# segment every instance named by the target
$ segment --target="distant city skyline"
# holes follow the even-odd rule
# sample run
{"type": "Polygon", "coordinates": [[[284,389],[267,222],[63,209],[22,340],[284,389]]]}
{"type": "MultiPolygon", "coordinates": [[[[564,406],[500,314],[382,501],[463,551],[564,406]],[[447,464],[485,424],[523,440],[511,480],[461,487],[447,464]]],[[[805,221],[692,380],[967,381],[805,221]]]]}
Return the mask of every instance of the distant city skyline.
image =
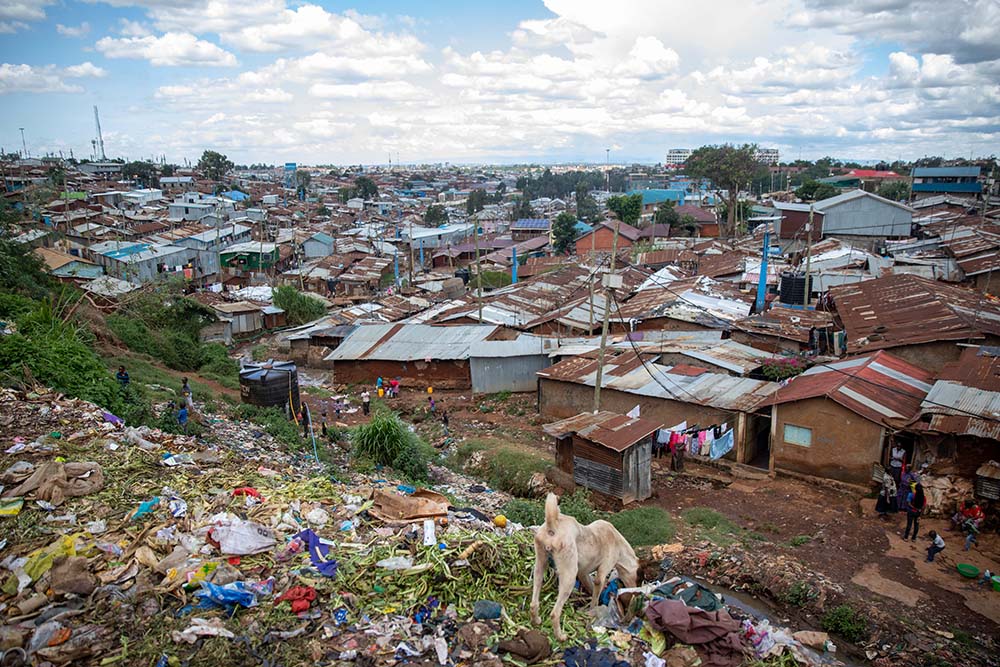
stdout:
{"type": "Polygon", "coordinates": [[[662,162],[668,150],[725,142],[750,142],[780,151],[781,159],[853,156],[856,161],[911,160],[928,155],[979,157],[1000,152],[1000,4],[993,0],[959,0],[944,4],[927,0],[852,0],[834,5],[816,0],[721,0],[710,3],[652,0],[630,0],[612,5],[591,0],[515,0],[505,3],[371,1],[356,6],[271,0],[0,0],[0,147],[9,152],[21,150],[21,127],[30,153],[90,157],[95,133],[92,106],[99,105],[107,156],[141,159],[164,154],[168,162],[196,161],[203,149],[222,151],[237,163],[369,164],[402,163],[604,163],[608,147],[614,164],[662,162]]]}

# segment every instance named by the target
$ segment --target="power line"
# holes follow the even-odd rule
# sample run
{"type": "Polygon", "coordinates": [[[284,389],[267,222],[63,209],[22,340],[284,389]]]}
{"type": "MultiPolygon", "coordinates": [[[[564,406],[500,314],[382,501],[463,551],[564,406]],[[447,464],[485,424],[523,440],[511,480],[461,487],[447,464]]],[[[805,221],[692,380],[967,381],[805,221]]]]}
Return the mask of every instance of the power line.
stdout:
{"type": "MultiPolygon", "coordinates": [[[[881,389],[912,398],[913,396],[901,390],[847,372],[833,366],[826,362],[821,362],[812,366],[825,368],[881,389]]],[[[975,418],[993,422],[1000,423],[1000,419],[983,415],[952,406],[925,399],[921,402],[931,405],[948,409],[975,418]]],[[[718,320],[726,322],[701,305],[688,300],[665,284],[662,287],[685,303],[708,314],[718,320]]],[[[646,273],[650,277],[654,277],[648,270],[631,265],[635,269],[641,273],[646,273]]],[[[759,335],[754,332],[744,331],[747,335],[760,339],[759,335]]],[[[621,314],[619,309],[619,318],[621,314]]]]}

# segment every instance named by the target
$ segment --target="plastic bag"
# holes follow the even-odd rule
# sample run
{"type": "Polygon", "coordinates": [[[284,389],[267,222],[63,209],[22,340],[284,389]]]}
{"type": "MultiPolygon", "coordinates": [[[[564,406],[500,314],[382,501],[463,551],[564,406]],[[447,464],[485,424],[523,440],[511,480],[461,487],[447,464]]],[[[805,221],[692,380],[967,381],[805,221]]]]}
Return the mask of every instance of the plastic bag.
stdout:
{"type": "Polygon", "coordinates": [[[212,529],[211,535],[213,539],[219,543],[221,553],[231,555],[250,555],[263,552],[274,547],[276,543],[273,533],[267,528],[257,523],[237,519],[231,523],[217,526],[212,529]]]}
{"type": "Polygon", "coordinates": [[[411,558],[406,556],[397,556],[388,559],[384,559],[376,563],[377,566],[383,568],[391,570],[403,570],[413,567],[413,562],[411,558]]]}
{"type": "MultiPolygon", "coordinates": [[[[255,587],[244,582],[235,582],[221,586],[203,580],[201,590],[195,593],[195,597],[198,599],[197,608],[202,609],[222,608],[232,613],[237,606],[246,608],[255,607],[258,603],[257,597],[263,591],[259,586],[255,587]]],[[[273,582],[269,585],[273,586],[273,582]]]]}

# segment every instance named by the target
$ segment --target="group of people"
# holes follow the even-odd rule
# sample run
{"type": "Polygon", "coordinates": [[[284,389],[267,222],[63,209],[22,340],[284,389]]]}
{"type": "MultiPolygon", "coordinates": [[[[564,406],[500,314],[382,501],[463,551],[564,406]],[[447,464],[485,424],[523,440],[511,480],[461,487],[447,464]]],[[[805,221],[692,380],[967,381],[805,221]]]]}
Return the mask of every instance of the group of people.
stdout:
{"type": "MultiPolygon", "coordinates": [[[[167,404],[167,408],[171,413],[175,415],[177,422],[183,432],[187,434],[189,419],[194,417],[195,409],[193,398],[193,393],[187,377],[183,377],[180,392],[180,400],[170,400],[167,404]]],[[[130,386],[130,376],[124,365],[120,365],[116,373],[115,377],[123,391],[130,386]]]]}
{"type": "Polygon", "coordinates": [[[379,397],[397,398],[399,394],[400,382],[396,377],[391,379],[386,382],[382,376],[378,376],[375,383],[376,391],[379,397]]]}
{"type": "MultiPolygon", "coordinates": [[[[897,444],[891,448],[888,472],[883,473],[882,484],[876,504],[876,511],[882,519],[887,519],[889,515],[900,511],[905,512],[907,520],[902,539],[915,542],[918,538],[920,518],[927,508],[927,500],[921,481],[921,473],[926,472],[927,464],[923,465],[919,472],[906,467],[906,450],[897,444]]],[[[967,499],[951,519],[952,529],[965,533],[964,547],[967,552],[977,542],[977,536],[985,515],[981,507],[973,499],[967,499]]],[[[943,537],[933,530],[928,533],[930,541],[927,550],[927,562],[933,562],[936,555],[945,549],[945,543],[943,537]]]]}

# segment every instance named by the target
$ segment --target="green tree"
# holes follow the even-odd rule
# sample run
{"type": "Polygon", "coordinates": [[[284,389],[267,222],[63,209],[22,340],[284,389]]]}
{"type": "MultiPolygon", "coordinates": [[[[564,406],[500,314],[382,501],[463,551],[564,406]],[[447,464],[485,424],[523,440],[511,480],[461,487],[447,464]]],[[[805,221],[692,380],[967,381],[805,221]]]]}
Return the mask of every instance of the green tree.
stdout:
{"type": "Polygon", "coordinates": [[[695,237],[698,232],[698,226],[697,222],[693,216],[689,214],[685,214],[680,217],[678,222],[671,230],[671,235],[683,237],[695,237]]]}
{"type": "Polygon", "coordinates": [[[48,169],[46,173],[47,178],[50,184],[55,187],[62,189],[65,185],[66,177],[66,173],[64,168],[60,166],[53,166],[48,169]]]}
{"type": "Polygon", "coordinates": [[[349,200],[358,196],[358,192],[357,188],[353,187],[349,187],[345,186],[338,189],[338,193],[339,199],[341,203],[347,203],[349,200]]]}
{"type": "Polygon", "coordinates": [[[883,182],[876,191],[878,195],[893,201],[905,201],[909,199],[910,193],[910,188],[909,183],[903,180],[883,182]]]}
{"type": "Polygon", "coordinates": [[[658,206],[654,215],[654,224],[660,224],[675,225],[680,221],[680,217],[672,200],[666,200],[658,206]]]}
{"type": "Polygon", "coordinates": [[[44,296],[49,282],[49,276],[45,273],[41,259],[36,255],[28,245],[17,243],[12,240],[22,229],[17,225],[20,215],[4,200],[0,200],[0,288],[38,298],[44,296]]]}
{"type": "Polygon", "coordinates": [[[487,193],[482,189],[473,189],[470,193],[466,201],[466,212],[471,215],[483,210],[487,201],[487,193]]]}
{"type": "Polygon", "coordinates": [[[162,177],[168,177],[173,176],[176,172],[176,166],[172,164],[164,164],[161,168],[160,172],[162,177]]]}
{"type": "Polygon", "coordinates": [[[285,311],[288,324],[293,326],[307,323],[318,319],[327,313],[324,303],[317,299],[300,292],[288,284],[275,289],[273,295],[273,302],[275,306],[285,311]]]}
{"type": "Polygon", "coordinates": [[[525,198],[522,198],[517,201],[513,210],[512,217],[513,220],[526,219],[535,218],[535,213],[530,204],[529,200],[525,198]]]}
{"type": "Polygon", "coordinates": [[[311,173],[305,170],[300,169],[295,172],[295,180],[298,189],[307,189],[311,183],[311,173]]]}
{"type": "Polygon", "coordinates": [[[756,159],[757,146],[753,144],[745,144],[739,147],[729,144],[714,146],[704,146],[694,151],[685,164],[685,171],[690,177],[708,179],[715,187],[726,190],[726,197],[728,215],[726,221],[719,224],[724,238],[731,238],[736,232],[736,207],[741,189],[746,187],[767,167],[756,159]]]}
{"type": "Polygon", "coordinates": [[[568,212],[562,212],[556,218],[552,226],[552,230],[554,241],[554,249],[557,254],[561,254],[568,251],[577,237],[577,232],[575,226],[577,222],[576,216],[568,212]]]}
{"type": "Polygon", "coordinates": [[[575,192],[576,208],[578,218],[592,224],[600,221],[601,217],[600,209],[597,203],[587,190],[586,183],[581,181],[575,192]]]}
{"type": "Polygon", "coordinates": [[[331,215],[331,211],[325,204],[321,204],[316,210],[316,214],[320,216],[327,216],[331,215]]]}
{"type": "Polygon", "coordinates": [[[796,196],[805,201],[816,201],[835,196],[840,192],[837,188],[832,185],[814,180],[806,180],[795,192],[796,196]]]}
{"type": "Polygon", "coordinates": [[[630,195],[618,195],[610,197],[607,202],[608,208],[616,214],[621,221],[634,226],[638,222],[642,212],[642,195],[637,193],[630,195]]]}
{"type": "Polygon", "coordinates": [[[366,200],[370,200],[376,198],[378,195],[378,187],[374,180],[367,176],[360,176],[355,181],[355,187],[357,190],[357,196],[361,197],[366,200]]]}
{"type": "Polygon", "coordinates": [[[432,204],[427,209],[424,216],[424,220],[427,224],[436,225],[447,223],[449,218],[447,212],[443,206],[439,204],[432,204]]]}
{"type": "Polygon", "coordinates": [[[213,181],[221,181],[228,172],[235,167],[233,162],[225,155],[215,151],[207,150],[203,153],[197,164],[197,169],[213,181]]]}
{"type": "Polygon", "coordinates": [[[144,187],[150,187],[157,179],[157,171],[155,165],[149,162],[143,161],[133,161],[125,164],[122,168],[122,175],[125,180],[134,180],[144,187]]]}

